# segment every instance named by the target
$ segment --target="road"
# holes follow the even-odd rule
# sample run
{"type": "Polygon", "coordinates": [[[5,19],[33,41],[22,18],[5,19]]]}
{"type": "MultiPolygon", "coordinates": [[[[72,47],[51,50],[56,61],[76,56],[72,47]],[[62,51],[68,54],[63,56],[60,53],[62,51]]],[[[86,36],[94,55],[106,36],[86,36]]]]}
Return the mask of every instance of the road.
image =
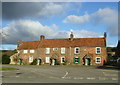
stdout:
{"type": "Polygon", "coordinates": [[[99,69],[95,68],[95,66],[42,66],[26,65],[22,66],[24,65],[19,66],[21,65],[2,65],[5,67],[14,67],[19,69],[20,70],[12,71],[2,71],[2,82],[5,83],[118,83],[118,70],[99,69]]]}

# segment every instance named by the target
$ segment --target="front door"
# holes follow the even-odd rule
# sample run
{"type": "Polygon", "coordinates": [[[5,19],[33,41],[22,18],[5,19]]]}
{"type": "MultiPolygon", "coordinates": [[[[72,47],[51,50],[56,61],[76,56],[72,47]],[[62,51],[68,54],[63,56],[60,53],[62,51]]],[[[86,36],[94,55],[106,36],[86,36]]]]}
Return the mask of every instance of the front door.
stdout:
{"type": "Polygon", "coordinates": [[[86,58],[85,61],[85,65],[90,65],[90,58],[86,58]]]}
{"type": "Polygon", "coordinates": [[[19,62],[21,66],[22,64],[22,59],[19,59],[19,62]]]}
{"type": "Polygon", "coordinates": [[[90,65],[91,65],[91,56],[88,54],[86,54],[83,58],[83,65],[87,65],[85,66],[90,65]]]}
{"type": "Polygon", "coordinates": [[[52,65],[57,65],[57,59],[52,59],[52,65]]]}
{"type": "Polygon", "coordinates": [[[40,65],[41,63],[41,59],[38,59],[37,61],[37,65],[40,65]]]}
{"type": "Polygon", "coordinates": [[[52,65],[55,65],[55,59],[52,59],[52,65]]]}

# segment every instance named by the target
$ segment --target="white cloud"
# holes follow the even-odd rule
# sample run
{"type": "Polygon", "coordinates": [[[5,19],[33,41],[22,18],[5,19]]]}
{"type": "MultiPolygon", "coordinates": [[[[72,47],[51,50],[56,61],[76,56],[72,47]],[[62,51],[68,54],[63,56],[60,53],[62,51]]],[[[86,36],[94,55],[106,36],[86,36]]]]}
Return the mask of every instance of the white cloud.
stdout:
{"type": "Polygon", "coordinates": [[[38,21],[26,20],[17,20],[19,21],[14,21],[6,27],[4,29],[3,27],[3,32],[9,36],[3,36],[3,42],[12,43],[16,43],[18,39],[19,40],[35,40],[36,39],[42,34],[50,36],[50,34],[55,33],[53,32],[57,30],[54,24],[52,27],[54,28],[52,28],[48,26],[44,26],[40,23],[38,21]]]}
{"type": "Polygon", "coordinates": [[[94,25],[106,25],[106,29],[108,33],[109,31],[110,35],[115,36],[119,35],[118,34],[118,15],[117,11],[114,10],[109,8],[103,8],[105,9],[100,9],[97,11],[91,14],[87,14],[86,12],[83,16],[70,15],[66,17],[63,21],[65,23],[80,24],[87,24],[85,23],[89,24],[86,22],[88,22],[94,25]]]}
{"type": "MultiPolygon", "coordinates": [[[[68,38],[70,33],[70,31],[60,30],[58,26],[54,24],[50,26],[46,26],[41,24],[41,23],[37,21],[27,20],[16,20],[18,21],[14,21],[5,27],[3,29],[3,33],[7,35],[2,36],[3,38],[3,44],[17,44],[17,40],[22,40],[20,41],[25,40],[23,41],[31,40],[29,41],[34,40],[39,40],[39,36],[41,35],[45,35],[46,38],[68,38]]],[[[85,30],[72,30],[76,38],[83,37],[101,37],[101,34],[99,33],[94,32],[85,30]]]]}
{"type": "Polygon", "coordinates": [[[80,24],[82,24],[89,21],[90,19],[90,14],[89,16],[86,12],[85,15],[81,16],[72,15],[68,16],[67,17],[67,18],[62,22],[67,23],[80,24]]]}
{"type": "Polygon", "coordinates": [[[50,3],[48,4],[44,7],[42,9],[38,14],[38,16],[45,16],[46,15],[53,16],[62,14],[62,13],[66,11],[64,11],[65,7],[65,4],[60,4],[50,3]]]}

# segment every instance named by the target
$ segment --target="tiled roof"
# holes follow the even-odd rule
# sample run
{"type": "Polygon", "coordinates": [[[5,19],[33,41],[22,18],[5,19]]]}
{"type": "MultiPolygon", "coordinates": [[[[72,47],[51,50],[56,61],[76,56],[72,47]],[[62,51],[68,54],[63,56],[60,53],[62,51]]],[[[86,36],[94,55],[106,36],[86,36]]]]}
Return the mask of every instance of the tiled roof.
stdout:
{"type": "Polygon", "coordinates": [[[19,49],[34,49],[38,47],[76,47],[87,46],[91,47],[92,46],[97,46],[95,47],[99,46],[97,47],[101,46],[99,47],[104,46],[105,46],[105,42],[106,44],[105,39],[106,38],[74,38],[73,41],[70,41],[69,38],[65,38],[67,39],[45,39],[41,41],[23,41],[21,45],[20,44],[19,49]]]}
{"type": "Polygon", "coordinates": [[[40,43],[40,41],[21,41],[23,42],[19,45],[18,49],[36,49],[40,43]]]}

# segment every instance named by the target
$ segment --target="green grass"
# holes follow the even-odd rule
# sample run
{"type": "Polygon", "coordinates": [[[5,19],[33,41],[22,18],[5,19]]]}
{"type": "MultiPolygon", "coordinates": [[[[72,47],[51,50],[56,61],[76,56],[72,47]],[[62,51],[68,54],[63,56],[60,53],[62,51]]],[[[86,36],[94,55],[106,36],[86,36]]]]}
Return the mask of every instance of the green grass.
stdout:
{"type": "Polygon", "coordinates": [[[7,67],[1,67],[0,70],[6,71],[9,70],[19,70],[17,68],[7,67]]]}

